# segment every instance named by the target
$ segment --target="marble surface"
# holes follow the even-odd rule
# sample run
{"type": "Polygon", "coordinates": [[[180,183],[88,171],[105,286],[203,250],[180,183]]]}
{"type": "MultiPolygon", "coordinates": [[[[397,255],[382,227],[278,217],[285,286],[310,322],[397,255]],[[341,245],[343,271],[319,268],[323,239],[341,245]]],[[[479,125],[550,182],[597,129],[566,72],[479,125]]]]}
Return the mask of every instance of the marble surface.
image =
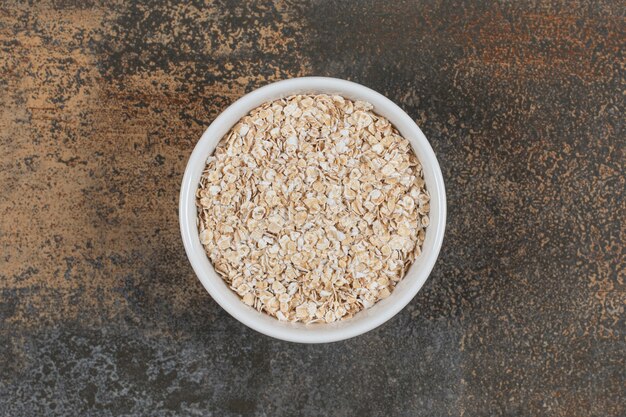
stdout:
{"type": "Polygon", "coordinates": [[[151,2],[147,3],[62,0],[35,2],[0,2],[0,416],[184,415],[229,416],[625,416],[625,268],[624,48],[626,33],[623,4],[618,1],[518,1],[514,2],[354,1],[151,2]],[[228,316],[204,291],[186,260],[178,230],[177,197],[186,160],[201,133],[218,113],[242,94],[272,81],[301,75],[323,75],[355,80],[384,94],[404,108],[422,128],[438,156],[448,189],[449,225],[439,261],[422,291],[399,315],[375,331],[351,340],[316,347],[286,343],[257,334],[228,316]]]}

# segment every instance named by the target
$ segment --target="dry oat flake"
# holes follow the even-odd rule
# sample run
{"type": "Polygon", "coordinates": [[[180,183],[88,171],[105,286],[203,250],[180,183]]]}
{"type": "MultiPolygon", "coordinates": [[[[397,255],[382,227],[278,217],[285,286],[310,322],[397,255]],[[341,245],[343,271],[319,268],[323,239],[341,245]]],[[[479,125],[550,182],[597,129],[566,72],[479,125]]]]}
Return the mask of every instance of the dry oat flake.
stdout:
{"type": "Polygon", "coordinates": [[[243,118],[222,138],[213,155],[208,158],[197,193],[200,238],[215,269],[244,303],[281,320],[306,323],[331,322],[347,318],[389,296],[420,252],[429,220],[429,194],[425,187],[421,166],[410,145],[385,118],[374,113],[369,103],[328,95],[297,95],[263,104],[243,118]]]}

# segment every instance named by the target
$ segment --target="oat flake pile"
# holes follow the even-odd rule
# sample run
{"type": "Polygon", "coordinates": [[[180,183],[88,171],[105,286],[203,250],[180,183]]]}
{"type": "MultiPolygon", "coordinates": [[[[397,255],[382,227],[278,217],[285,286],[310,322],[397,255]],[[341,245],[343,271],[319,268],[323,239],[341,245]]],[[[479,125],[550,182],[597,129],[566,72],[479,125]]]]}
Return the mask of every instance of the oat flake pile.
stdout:
{"type": "Polygon", "coordinates": [[[245,303],[281,320],[306,323],[329,322],[347,318],[389,296],[419,253],[429,221],[429,195],[425,188],[421,166],[407,140],[399,135],[388,120],[373,113],[371,104],[328,95],[298,95],[264,104],[243,118],[220,142],[213,156],[208,158],[197,195],[198,199],[200,239],[216,270],[245,303]]]}

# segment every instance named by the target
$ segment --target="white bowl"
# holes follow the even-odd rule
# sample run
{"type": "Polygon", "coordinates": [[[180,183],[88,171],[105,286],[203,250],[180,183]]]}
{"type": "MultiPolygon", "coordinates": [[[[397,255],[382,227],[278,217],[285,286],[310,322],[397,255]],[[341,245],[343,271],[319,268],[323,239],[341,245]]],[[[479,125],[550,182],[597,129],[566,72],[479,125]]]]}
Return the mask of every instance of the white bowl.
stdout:
{"type": "Polygon", "coordinates": [[[382,95],[360,84],[338,79],[321,77],[303,77],[276,82],[258,89],[240,98],[217,117],[204,133],[192,152],[185,171],[180,194],[179,213],[182,237],[187,255],[196,274],[205,288],[219,305],[239,321],[257,331],[276,338],[299,343],[318,343],[338,341],[360,335],[384,323],[405,307],[418,292],[428,277],[437,259],[443,239],[446,219],[446,202],[443,178],[435,154],[423,133],[410,117],[398,106],[382,95]],[[358,313],[352,318],[329,324],[309,324],[282,322],[244,304],[215,271],[199,239],[198,220],[195,195],[207,157],[211,155],[220,140],[239,120],[253,109],[266,102],[290,95],[317,93],[337,94],[355,100],[362,100],[372,104],[376,113],[386,117],[411,144],[422,164],[427,189],[431,194],[430,215],[430,224],[426,230],[422,253],[389,297],[358,313]]]}

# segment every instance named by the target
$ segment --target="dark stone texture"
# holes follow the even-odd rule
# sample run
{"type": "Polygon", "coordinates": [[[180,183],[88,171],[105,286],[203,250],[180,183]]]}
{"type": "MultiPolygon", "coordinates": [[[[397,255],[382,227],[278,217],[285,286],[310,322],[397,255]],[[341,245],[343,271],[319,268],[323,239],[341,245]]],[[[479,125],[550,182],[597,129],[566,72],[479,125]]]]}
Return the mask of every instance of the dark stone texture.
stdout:
{"type": "Polygon", "coordinates": [[[58,415],[369,416],[626,416],[625,306],[626,298],[624,113],[626,23],[622,3],[615,1],[460,2],[288,1],[146,2],[57,1],[1,3],[0,14],[0,416],[58,415]],[[186,160],[204,129],[219,112],[243,93],[272,81],[302,75],[328,75],[357,81],[382,92],[406,110],[423,129],[439,158],[448,190],[449,221],[441,256],[427,284],[406,309],[382,327],[352,340],[317,347],[284,343],[252,332],[222,311],[200,285],[186,259],[178,232],[177,199],[186,160]]]}

